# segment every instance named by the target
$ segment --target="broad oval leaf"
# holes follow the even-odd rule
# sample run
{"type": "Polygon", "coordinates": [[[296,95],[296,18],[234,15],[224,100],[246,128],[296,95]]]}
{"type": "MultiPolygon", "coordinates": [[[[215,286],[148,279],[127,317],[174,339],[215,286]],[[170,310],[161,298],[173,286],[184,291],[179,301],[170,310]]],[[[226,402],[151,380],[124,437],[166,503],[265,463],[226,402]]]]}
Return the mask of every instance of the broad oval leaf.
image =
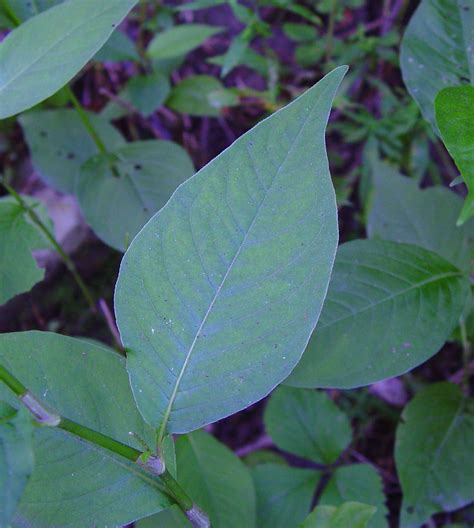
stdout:
{"type": "Polygon", "coordinates": [[[0,401],[0,526],[5,528],[9,526],[34,465],[33,444],[33,426],[30,414],[24,408],[18,411],[9,405],[0,401]]]}
{"type": "MultiPolygon", "coordinates": [[[[474,86],[460,86],[462,87],[447,88],[439,92],[435,100],[436,118],[441,135],[446,147],[453,158],[466,184],[468,191],[468,195],[458,221],[459,226],[467,221],[474,213],[474,86]]],[[[474,14],[473,16],[473,29],[474,27],[474,14]]],[[[472,47],[474,48],[474,36],[472,47]]]]}
{"type": "Polygon", "coordinates": [[[426,522],[435,513],[458,509],[472,502],[474,495],[474,460],[472,449],[474,442],[474,399],[465,399],[459,386],[444,382],[431,385],[418,393],[405,409],[396,433],[395,456],[397,469],[403,492],[403,498],[400,527],[405,528],[417,528],[426,522]]]}
{"type": "MultiPolygon", "coordinates": [[[[37,428],[34,434],[35,468],[27,486],[13,523],[13,527],[32,528],[49,528],[53,526],[123,526],[137,519],[150,515],[170,506],[168,498],[159,491],[157,482],[136,465],[60,430],[49,428],[37,428]]],[[[139,449],[140,445],[129,432],[136,432],[152,446],[155,434],[142,420],[136,408],[129,386],[123,359],[117,354],[99,345],[86,341],[44,332],[25,332],[0,335],[0,362],[22,381],[36,396],[66,417],[139,449]]],[[[15,406],[19,405],[3,383],[0,387],[0,398],[15,406]]]]}
{"type": "Polygon", "coordinates": [[[293,103],[256,126],[179,188],[168,203],[145,227],[133,241],[122,262],[115,297],[117,319],[123,342],[128,351],[128,369],[136,401],[143,416],[152,425],[173,432],[187,432],[235,412],[261,399],[288,375],[298,361],[318,318],[327,289],[338,238],[335,200],[325,151],[324,132],[334,94],[347,69],[343,67],[335,70],[293,103]]]}
{"type": "Polygon", "coordinates": [[[441,186],[430,187],[422,190],[413,179],[402,176],[396,169],[385,163],[376,162],[372,166],[374,188],[371,200],[371,207],[368,215],[367,230],[369,238],[379,238],[417,245],[438,254],[462,270],[469,270],[474,246],[474,220],[461,227],[456,227],[456,221],[462,209],[462,200],[456,193],[441,186]]]}
{"type": "Polygon", "coordinates": [[[257,499],[257,528],[287,528],[296,526],[303,521],[309,513],[314,495],[321,476],[320,472],[312,470],[290,467],[279,464],[263,464],[255,467],[252,471],[256,489],[257,499]]]}
{"type": "Polygon", "coordinates": [[[373,506],[377,509],[375,513],[368,523],[368,528],[387,528],[388,524],[387,517],[388,511],[385,504],[386,498],[384,494],[382,480],[376,469],[372,466],[368,464],[353,464],[336,468],[331,478],[324,489],[319,500],[318,505],[323,505],[340,506],[347,501],[356,501],[373,506]]]}
{"type": "Polygon", "coordinates": [[[331,464],[335,462],[342,452],[350,443],[352,439],[352,433],[349,419],[325,393],[321,391],[298,389],[282,386],[272,394],[265,410],[264,419],[266,430],[279,449],[320,463],[331,464]]]}
{"type": "Polygon", "coordinates": [[[434,103],[437,93],[445,87],[466,84],[474,84],[474,9],[471,0],[422,0],[410,21],[402,40],[400,62],[404,81],[410,93],[420,107],[424,116],[433,126],[437,132],[434,103]]]}
{"type": "Polygon", "coordinates": [[[346,502],[338,507],[330,506],[317,506],[309,516],[304,521],[300,528],[367,528],[369,522],[377,508],[358,502],[346,502]]]}
{"type": "Polygon", "coordinates": [[[189,156],[181,146],[170,141],[148,140],[129,143],[113,152],[114,162],[109,156],[100,154],[90,159],[82,166],[77,187],[77,195],[79,203],[86,220],[103,241],[116,249],[124,251],[138,232],[153,215],[165,205],[176,188],[194,173],[193,164],[189,156]]]}
{"type": "MultiPolygon", "coordinates": [[[[30,151],[32,163],[39,176],[48,184],[62,192],[69,193],[74,193],[82,164],[98,153],[98,149],[81,120],[76,111],[71,109],[60,109],[58,110],[34,111],[21,115],[19,119],[30,151]]],[[[89,118],[107,149],[112,150],[124,145],[125,141],[119,131],[112,126],[107,120],[100,116],[92,113],[88,113],[89,118]]]]}
{"type": "MultiPolygon", "coordinates": [[[[7,302],[10,298],[29,290],[44,277],[44,271],[38,267],[32,254],[33,250],[49,248],[50,244],[36,225],[30,221],[25,210],[12,198],[8,197],[0,199],[0,304],[7,302]]],[[[34,208],[35,212],[43,218],[48,227],[52,227],[44,209],[37,201],[23,197],[28,206],[34,208]]]]}
{"type": "Polygon", "coordinates": [[[11,32],[0,45],[0,119],[11,116],[31,107],[53,94],[69,81],[95,54],[107,40],[115,28],[135,4],[137,0],[108,0],[102,3],[95,0],[69,0],[33,17],[11,32]]]}
{"type": "Polygon", "coordinates": [[[469,282],[462,272],[439,256],[417,246],[377,240],[358,240],[341,245],[339,249],[328,293],[320,320],[302,359],[286,382],[291,386],[352,388],[369,384],[407,372],[435,354],[449,337],[456,326],[468,299],[469,282]]]}
{"type": "Polygon", "coordinates": [[[213,528],[254,528],[256,519],[255,490],[252,478],[249,470],[233,452],[210,435],[202,431],[196,431],[190,434],[179,437],[176,442],[178,481],[198,506],[208,514],[213,528]]]}

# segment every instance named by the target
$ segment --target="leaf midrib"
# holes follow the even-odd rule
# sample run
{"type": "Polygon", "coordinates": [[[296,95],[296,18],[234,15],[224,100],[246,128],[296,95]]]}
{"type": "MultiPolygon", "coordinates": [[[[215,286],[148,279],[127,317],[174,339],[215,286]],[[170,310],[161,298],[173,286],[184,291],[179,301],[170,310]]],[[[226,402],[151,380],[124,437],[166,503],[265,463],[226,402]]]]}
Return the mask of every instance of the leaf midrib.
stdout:
{"type": "Polygon", "coordinates": [[[198,337],[201,333],[227,279],[231,272],[235,263],[239,257],[249,235],[253,228],[263,206],[282,168],[287,161],[299,139],[306,125],[314,110],[315,105],[314,101],[311,109],[306,115],[297,134],[293,141],[284,158],[277,169],[273,178],[256,210],[254,217],[232,259],[225,274],[217,288],[213,297],[190,346],[184,362],[176,379],[170,399],[164,414],[162,422],[159,429],[159,438],[162,437],[167,425],[171,412],[173,406],[176,399],[179,387],[197,342],[198,337]]]}

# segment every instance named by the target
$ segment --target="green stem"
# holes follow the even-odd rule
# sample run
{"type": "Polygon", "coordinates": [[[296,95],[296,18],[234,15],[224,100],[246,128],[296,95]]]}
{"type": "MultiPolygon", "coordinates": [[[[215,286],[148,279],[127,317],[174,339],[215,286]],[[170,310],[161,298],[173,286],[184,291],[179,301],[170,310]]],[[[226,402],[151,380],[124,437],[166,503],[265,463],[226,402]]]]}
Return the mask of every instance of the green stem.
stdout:
{"type": "Polygon", "coordinates": [[[71,86],[66,86],[66,90],[67,94],[79,116],[84,126],[88,132],[95,143],[100,153],[104,155],[108,154],[107,148],[97,132],[88,115],[75,95],[70,87],[71,86]]]}
{"type": "Polygon", "coordinates": [[[37,214],[9,184],[3,179],[2,184],[8,192],[17,202],[28,215],[31,220],[42,232],[60,256],[73,277],[93,312],[96,311],[95,303],[92,294],[80,276],[73,261],[65,252],[61,246],[56,240],[54,236],[37,214]]]}
{"type": "MultiPolygon", "coordinates": [[[[165,467],[158,472],[153,472],[153,464],[147,464],[145,460],[150,460],[150,455],[127,445],[97,431],[61,416],[45,407],[40,401],[35,398],[21,382],[0,363],[0,381],[6,384],[33,415],[34,419],[44,426],[56,427],[86,441],[116,454],[138,465],[160,479],[164,485],[164,490],[181,508],[188,517],[193,522],[196,512],[200,513],[192,500],[165,467]]],[[[207,517],[201,513],[198,523],[192,524],[197,527],[209,526],[207,517]]],[[[163,468],[162,462],[158,467],[163,468]]]]}
{"type": "Polygon", "coordinates": [[[465,394],[469,394],[470,363],[470,359],[472,354],[472,345],[468,338],[466,326],[464,317],[461,317],[459,322],[460,330],[463,352],[463,368],[464,372],[463,377],[462,386],[465,394]]]}
{"type": "Polygon", "coordinates": [[[21,21],[9,4],[9,0],[3,0],[3,8],[12,23],[17,27],[21,25],[21,21]]]}
{"type": "Polygon", "coordinates": [[[337,11],[337,0],[332,0],[331,10],[329,15],[328,30],[326,36],[326,42],[325,59],[327,65],[332,57],[334,34],[335,28],[335,23],[337,11]]]}

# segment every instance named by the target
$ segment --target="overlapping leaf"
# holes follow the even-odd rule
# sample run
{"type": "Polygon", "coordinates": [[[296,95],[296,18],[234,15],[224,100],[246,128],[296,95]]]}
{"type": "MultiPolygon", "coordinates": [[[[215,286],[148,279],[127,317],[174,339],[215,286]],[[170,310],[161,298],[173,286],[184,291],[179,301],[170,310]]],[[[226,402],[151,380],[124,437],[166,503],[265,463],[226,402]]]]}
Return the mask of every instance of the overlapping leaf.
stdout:
{"type": "Polygon", "coordinates": [[[289,374],[297,362],[317,321],[326,292],[337,242],[336,206],[324,147],[324,132],[333,96],[346,70],[339,67],[294,102],[258,125],[179,188],[165,207],[153,218],[133,241],[122,262],[115,298],[116,314],[123,342],[129,351],[128,364],[132,387],[139,409],[148,422],[169,432],[187,432],[244,408],[266,395],[289,374]]]}

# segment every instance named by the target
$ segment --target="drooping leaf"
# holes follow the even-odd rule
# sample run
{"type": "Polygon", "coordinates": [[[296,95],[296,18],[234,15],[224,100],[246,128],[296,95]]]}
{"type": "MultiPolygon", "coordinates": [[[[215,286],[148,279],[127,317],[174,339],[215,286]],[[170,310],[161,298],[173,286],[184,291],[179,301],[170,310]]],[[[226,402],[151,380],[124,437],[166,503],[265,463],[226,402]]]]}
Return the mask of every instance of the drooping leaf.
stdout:
{"type": "Polygon", "coordinates": [[[107,41],[94,57],[94,60],[100,62],[113,62],[134,61],[138,62],[140,58],[134,43],[127,34],[119,30],[115,30],[107,41]]]}
{"type": "Polygon", "coordinates": [[[176,442],[178,481],[200,508],[208,514],[213,528],[240,528],[244,526],[250,528],[255,527],[255,489],[249,470],[234,453],[210,435],[201,431],[197,431],[188,435],[179,437],[176,442]]]}
{"type": "Polygon", "coordinates": [[[446,87],[467,84],[474,84],[474,55],[472,51],[474,44],[474,11],[471,0],[422,0],[410,21],[402,41],[400,59],[403,79],[410,93],[420,107],[424,116],[433,126],[437,132],[434,103],[436,96],[440,90],[446,87]]]}
{"type": "Polygon", "coordinates": [[[473,501],[474,495],[474,459],[472,455],[472,447],[474,443],[474,400],[464,398],[461,389],[453,384],[445,382],[434,384],[420,391],[405,409],[396,435],[395,454],[397,469],[403,492],[400,527],[405,528],[417,528],[438,512],[459,509],[473,501]]]}
{"type": "Polygon", "coordinates": [[[34,459],[32,443],[33,428],[30,415],[25,409],[18,411],[9,405],[0,401],[0,528],[8,528],[16,509],[34,465],[34,459]]]}
{"type": "MultiPolygon", "coordinates": [[[[464,86],[452,88],[446,88],[440,91],[435,100],[436,120],[443,140],[449,152],[453,158],[466,184],[468,191],[468,195],[458,221],[460,225],[467,221],[474,213],[474,86],[464,86]]],[[[474,50],[474,36],[472,45],[474,50]]],[[[473,15],[473,28],[474,26],[474,13],[473,15]]]]}
{"type": "Polygon", "coordinates": [[[11,32],[0,45],[0,119],[8,117],[30,108],[53,94],[69,81],[96,53],[108,39],[112,32],[135,4],[137,0],[109,0],[105,3],[94,0],[75,0],[62,3],[30,19],[11,32]]]}
{"type": "Polygon", "coordinates": [[[116,249],[124,251],[138,232],[145,224],[168,200],[177,187],[194,173],[194,168],[190,157],[182,147],[170,141],[147,140],[129,143],[112,152],[117,160],[114,164],[115,172],[113,171],[110,157],[98,154],[88,161],[82,166],[77,188],[78,200],[86,220],[103,241],[116,249]]]}
{"type": "Polygon", "coordinates": [[[304,520],[310,511],[312,501],[320,476],[319,472],[313,470],[296,468],[277,464],[263,464],[255,467],[252,471],[256,489],[257,499],[257,528],[287,528],[296,526],[304,520]]]}
{"type": "MultiPolygon", "coordinates": [[[[38,267],[32,255],[33,250],[48,248],[49,244],[37,226],[31,222],[23,208],[12,198],[1,198],[0,204],[0,304],[4,303],[14,296],[29,290],[44,277],[44,271],[38,267]]],[[[39,202],[23,197],[28,206],[33,207],[42,218],[50,225],[46,217],[46,213],[39,202]]]]}
{"type": "Polygon", "coordinates": [[[333,464],[339,456],[352,440],[352,433],[348,418],[324,392],[280,386],[272,395],[265,411],[264,419],[266,430],[280,449],[320,463],[333,464]]]}
{"type": "MultiPolygon", "coordinates": [[[[26,113],[19,118],[31,155],[33,166],[43,180],[54,188],[66,193],[74,193],[81,165],[90,158],[98,153],[98,149],[75,110],[59,109],[60,110],[37,111],[26,113]]],[[[97,132],[107,148],[112,150],[123,145],[124,140],[120,133],[102,117],[88,112],[88,116],[97,132]]]]}
{"type": "Polygon", "coordinates": [[[157,60],[165,60],[185,55],[194,49],[200,46],[210,37],[218,33],[223,31],[223,28],[201,24],[183,24],[171,28],[157,34],[150,43],[147,49],[147,55],[151,58],[157,60]]]}
{"type": "Polygon", "coordinates": [[[340,506],[348,501],[357,501],[377,508],[377,510],[368,523],[368,528],[388,528],[387,517],[388,511],[385,505],[385,498],[382,481],[374,467],[368,464],[354,464],[352,465],[338,467],[324,489],[320,499],[317,505],[323,505],[340,506]]]}
{"type": "MultiPolygon", "coordinates": [[[[125,102],[129,103],[140,113],[147,117],[154,113],[165,101],[169,94],[171,89],[168,77],[159,72],[148,75],[138,76],[132,77],[119,95],[120,99],[125,102]]],[[[125,115],[130,112],[124,105],[114,101],[111,101],[100,114],[107,119],[116,119],[125,115]]]]}
{"type": "Polygon", "coordinates": [[[417,246],[378,240],[358,240],[341,245],[339,249],[327,297],[319,322],[302,359],[286,382],[293,386],[354,388],[405,373],[435,354],[451,335],[468,300],[469,282],[462,272],[437,255],[417,246]]]}
{"type": "Polygon", "coordinates": [[[372,204],[368,216],[367,229],[369,237],[413,244],[439,254],[462,270],[469,269],[474,245],[474,220],[461,227],[456,227],[456,222],[462,207],[462,201],[458,195],[444,187],[438,186],[421,190],[414,180],[404,177],[388,164],[379,162],[372,165],[373,181],[374,188],[372,198],[372,204]]]}
{"type": "Polygon", "coordinates": [[[234,106],[238,104],[238,97],[232,90],[225,88],[223,84],[215,77],[204,75],[195,75],[186,78],[177,85],[171,92],[166,104],[175,111],[196,116],[204,116],[217,117],[221,114],[221,110],[226,107],[234,106]]]}
{"type": "MultiPolygon", "coordinates": [[[[58,429],[45,427],[37,429],[34,434],[35,467],[20,503],[13,525],[28,528],[49,528],[53,526],[122,526],[168,507],[171,501],[158,490],[158,482],[144,472],[135,464],[92,445],[58,429]]],[[[155,434],[142,420],[136,408],[130,389],[123,359],[113,351],[86,341],[50,333],[26,332],[0,335],[0,362],[29,388],[34,395],[66,417],[141,450],[140,444],[129,432],[138,433],[149,445],[153,445],[155,434]]],[[[0,385],[0,398],[17,407],[18,403],[4,385],[0,385]]]]}
{"type": "Polygon", "coordinates": [[[261,399],[286,377],[298,361],[317,320],[325,296],[337,242],[335,195],[330,180],[324,144],[324,132],[333,96],[346,70],[339,67],[299,99],[258,125],[179,188],[168,203],[146,226],[134,240],[123,260],[116,290],[115,307],[123,344],[129,349],[128,364],[132,387],[141,413],[149,423],[172,432],[187,432],[228,415],[261,399]]]}
{"type": "Polygon", "coordinates": [[[377,508],[358,502],[346,502],[338,507],[328,506],[317,506],[313,512],[308,516],[300,527],[301,528],[367,528],[369,522],[377,508]]]}

